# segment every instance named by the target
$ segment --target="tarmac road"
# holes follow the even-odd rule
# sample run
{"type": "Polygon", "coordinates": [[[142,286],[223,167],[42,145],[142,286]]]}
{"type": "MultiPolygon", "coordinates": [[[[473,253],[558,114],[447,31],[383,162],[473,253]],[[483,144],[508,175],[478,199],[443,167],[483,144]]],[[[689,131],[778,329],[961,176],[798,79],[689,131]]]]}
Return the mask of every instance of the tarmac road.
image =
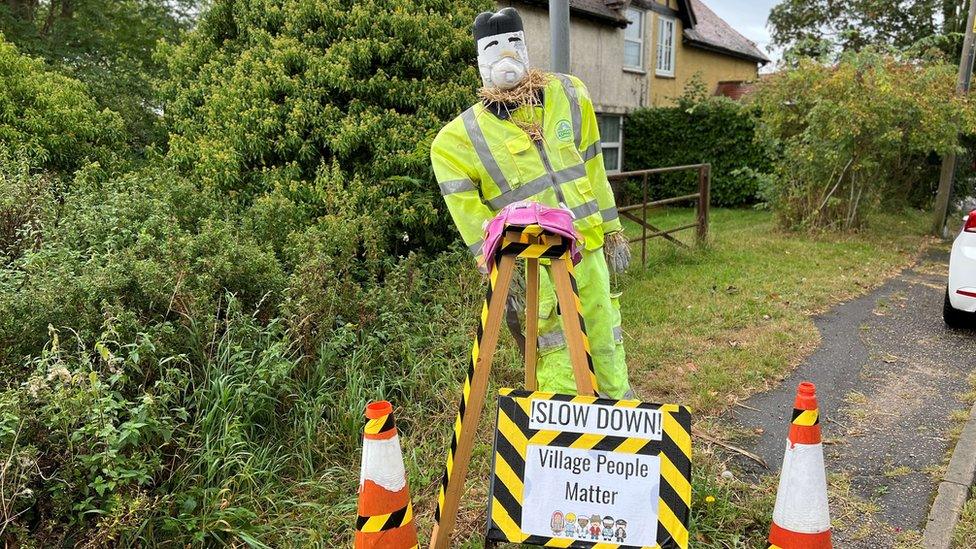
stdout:
{"type": "Polygon", "coordinates": [[[737,457],[736,462],[748,475],[779,474],[797,383],[812,380],[817,386],[831,499],[835,547],[876,549],[900,546],[914,547],[912,531],[922,530],[950,449],[951,413],[969,408],[962,396],[971,389],[966,379],[976,367],[976,332],[948,330],[941,318],[948,254],[941,250],[929,252],[914,268],[905,271],[868,295],[841,305],[814,320],[823,337],[820,347],[778,386],[743,403],[761,412],[738,407],[733,410],[735,420],[745,429],[762,434],[743,445],[762,456],[773,470],[767,472],[751,461],[737,457]]]}

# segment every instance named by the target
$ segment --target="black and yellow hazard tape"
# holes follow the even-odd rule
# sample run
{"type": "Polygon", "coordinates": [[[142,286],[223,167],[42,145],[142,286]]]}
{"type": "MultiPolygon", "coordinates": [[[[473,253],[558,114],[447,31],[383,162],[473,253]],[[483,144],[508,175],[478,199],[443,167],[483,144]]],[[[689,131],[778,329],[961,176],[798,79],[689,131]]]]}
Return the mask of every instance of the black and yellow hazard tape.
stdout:
{"type": "Polygon", "coordinates": [[[587,366],[590,377],[591,385],[594,391],[598,391],[599,388],[595,371],[595,367],[591,352],[584,318],[582,312],[582,304],[579,295],[578,285],[575,276],[573,262],[567,259],[566,263],[572,288],[574,300],[582,337],[583,346],[585,351],[587,366]]]}
{"type": "Polygon", "coordinates": [[[501,249],[501,253],[515,255],[520,258],[527,259],[552,259],[559,258],[566,254],[567,246],[563,244],[556,245],[542,244],[534,244],[518,242],[505,242],[501,249]]]}
{"type": "MultiPolygon", "coordinates": [[[[494,256],[489,259],[489,281],[478,325],[476,337],[472,346],[471,359],[464,383],[458,412],[455,419],[451,442],[438,495],[438,504],[435,513],[435,523],[440,523],[448,487],[454,467],[456,450],[463,426],[465,412],[470,397],[471,385],[477,365],[492,296],[497,284],[498,262],[502,255],[515,255],[521,258],[564,258],[568,269],[581,329],[584,348],[586,352],[587,364],[594,391],[598,388],[594,366],[581,309],[578,287],[573,272],[573,264],[570,254],[570,243],[564,238],[553,238],[551,244],[543,228],[537,225],[531,225],[526,227],[513,227],[507,230],[506,234],[519,233],[519,241],[504,240],[502,246],[494,256]],[[530,243],[530,236],[540,243],[535,244],[530,243]]],[[[478,418],[474,418],[472,428],[476,428],[478,418]]]]}
{"type": "Polygon", "coordinates": [[[390,431],[395,428],[395,421],[393,413],[391,413],[378,418],[369,420],[364,428],[364,434],[369,435],[379,435],[390,431]]]}
{"type": "Polygon", "coordinates": [[[406,506],[398,510],[388,514],[372,516],[358,516],[356,523],[356,531],[366,533],[377,533],[402,527],[408,525],[413,519],[412,505],[408,502],[406,506]]]}
{"type": "Polygon", "coordinates": [[[819,424],[819,413],[818,409],[810,410],[794,409],[792,415],[791,423],[800,426],[813,426],[819,424]]]}
{"type": "MultiPolygon", "coordinates": [[[[439,524],[445,501],[446,492],[453,472],[455,456],[462,429],[464,417],[470,395],[472,381],[478,361],[480,350],[488,315],[489,307],[498,279],[497,258],[491,258],[489,282],[479,320],[476,337],[473,343],[471,354],[471,359],[464,383],[458,411],[453,428],[452,438],[438,495],[438,504],[435,513],[435,522],[439,524]]],[[[476,427],[478,417],[474,421],[476,427]]]]}
{"type": "Polygon", "coordinates": [[[521,531],[526,449],[530,444],[656,456],[660,459],[661,482],[659,496],[657,545],[652,547],[662,549],[687,549],[689,541],[688,527],[691,505],[691,415],[687,407],[675,405],[659,405],[627,401],[617,401],[588,396],[573,396],[502,389],[499,398],[490,495],[488,539],[492,540],[550,547],[577,548],[595,548],[632,547],[627,545],[529,535],[521,531]],[[662,411],[662,437],[660,441],[604,435],[535,430],[529,428],[529,413],[532,399],[541,399],[657,410],[662,411]]]}
{"type": "Polygon", "coordinates": [[[574,272],[574,266],[570,256],[570,243],[565,238],[555,237],[551,239],[555,243],[550,243],[549,236],[538,224],[520,228],[515,227],[508,229],[507,234],[520,233],[519,241],[505,241],[499,254],[514,254],[521,258],[561,258],[565,260],[574,296],[575,307],[577,311],[591,384],[595,391],[599,389],[584,320],[582,313],[582,305],[579,295],[579,289],[574,272]],[[536,237],[540,243],[529,243],[529,236],[536,237]]]}

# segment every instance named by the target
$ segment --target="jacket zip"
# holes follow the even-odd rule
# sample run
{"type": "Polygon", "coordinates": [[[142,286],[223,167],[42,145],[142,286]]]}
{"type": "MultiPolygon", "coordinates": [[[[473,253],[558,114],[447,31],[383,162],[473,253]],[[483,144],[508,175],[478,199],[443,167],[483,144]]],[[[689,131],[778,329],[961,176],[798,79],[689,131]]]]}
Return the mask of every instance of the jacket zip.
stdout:
{"type": "Polygon", "coordinates": [[[555,178],[555,174],[547,154],[542,143],[532,140],[539,152],[545,168],[550,178],[551,185],[556,194],[560,206],[568,210],[563,193],[555,178]]]}

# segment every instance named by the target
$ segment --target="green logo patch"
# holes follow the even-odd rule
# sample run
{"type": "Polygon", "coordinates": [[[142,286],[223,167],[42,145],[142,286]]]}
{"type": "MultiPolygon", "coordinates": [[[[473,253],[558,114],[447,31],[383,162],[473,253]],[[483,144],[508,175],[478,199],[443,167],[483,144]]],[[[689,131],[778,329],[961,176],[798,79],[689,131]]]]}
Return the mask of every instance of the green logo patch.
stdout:
{"type": "Polygon", "coordinates": [[[556,128],[556,134],[558,139],[562,141],[567,142],[571,141],[573,137],[573,131],[570,122],[564,119],[558,122],[556,128]]]}

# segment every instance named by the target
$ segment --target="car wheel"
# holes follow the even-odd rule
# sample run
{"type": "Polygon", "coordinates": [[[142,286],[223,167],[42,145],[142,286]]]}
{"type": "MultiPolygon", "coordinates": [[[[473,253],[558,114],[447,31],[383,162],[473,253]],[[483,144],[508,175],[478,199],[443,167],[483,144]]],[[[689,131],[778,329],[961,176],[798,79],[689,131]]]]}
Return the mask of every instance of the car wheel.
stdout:
{"type": "Polygon", "coordinates": [[[975,323],[972,315],[963,311],[960,311],[952,307],[947,289],[944,297],[943,316],[944,322],[948,327],[956,329],[973,328],[975,323]]]}

